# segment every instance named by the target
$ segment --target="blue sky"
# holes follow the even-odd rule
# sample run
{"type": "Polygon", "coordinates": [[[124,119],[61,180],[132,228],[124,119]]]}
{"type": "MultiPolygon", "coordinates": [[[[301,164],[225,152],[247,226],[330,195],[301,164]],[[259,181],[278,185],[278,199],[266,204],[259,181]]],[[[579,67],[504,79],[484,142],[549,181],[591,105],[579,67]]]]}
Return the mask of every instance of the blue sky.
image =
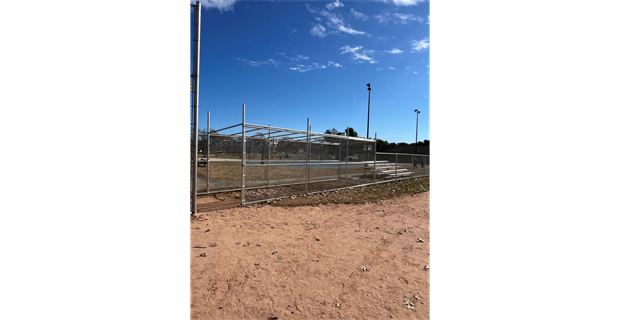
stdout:
{"type": "Polygon", "coordinates": [[[429,77],[430,73],[429,50],[429,2],[414,0],[340,1],[251,1],[218,0],[203,1],[202,15],[199,106],[199,128],[207,128],[207,110],[211,110],[211,127],[217,129],[241,122],[241,104],[246,103],[246,122],[250,123],[305,130],[308,116],[313,130],[319,133],[332,128],[342,131],[347,127],[353,127],[362,138],[366,136],[368,105],[367,83],[371,84],[370,136],[393,142],[413,142],[415,138],[416,109],[420,110],[418,133],[418,141],[429,139],[429,77]]]}

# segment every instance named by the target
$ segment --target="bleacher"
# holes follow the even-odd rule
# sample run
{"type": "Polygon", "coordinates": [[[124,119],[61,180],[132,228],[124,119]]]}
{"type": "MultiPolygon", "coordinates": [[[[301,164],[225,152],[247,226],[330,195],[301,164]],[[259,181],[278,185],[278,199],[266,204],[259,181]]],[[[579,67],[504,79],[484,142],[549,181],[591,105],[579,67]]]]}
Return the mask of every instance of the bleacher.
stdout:
{"type": "Polygon", "coordinates": [[[398,166],[394,163],[390,163],[386,161],[377,161],[376,164],[367,164],[366,168],[372,173],[377,175],[382,176],[387,179],[390,178],[398,178],[403,177],[410,176],[414,173],[406,169],[398,166]]]}

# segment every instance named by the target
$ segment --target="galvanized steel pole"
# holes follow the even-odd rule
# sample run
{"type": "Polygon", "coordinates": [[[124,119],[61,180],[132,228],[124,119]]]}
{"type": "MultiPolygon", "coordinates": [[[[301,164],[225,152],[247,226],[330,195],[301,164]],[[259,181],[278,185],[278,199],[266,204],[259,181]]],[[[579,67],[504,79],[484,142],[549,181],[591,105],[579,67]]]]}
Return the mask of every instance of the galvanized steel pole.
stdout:
{"type": "Polygon", "coordinates": [[[196,12],[194,36],[194,102],[194,126],[192,134],[194,135],[192,143],[194,144],[194,151],[192,155],[194,161],[193,166],[193,170],[192,197],[192,213],[196,213],[198,210],[197,200],[198,186],[198,108],[199,104],[198,100],[200,96],[198,91],[199,87],[200,63],[200,23],[202,16],[200,1],[198,1],[195,8],[196,12]]]}
{"type": "Polygon", "coordinates": [[[207,194],[209,194],[210,184],[210,111],[208,111],[207,114],[207,194]]]}
{"type": "Polygon", "coordinates": [[[241,198],[242,206],[245,206],[245,181],[246,175],[245,177],[246,159],[246,152],[245,121],[245,104],[243,104],[242,107],[242,171],[241,192],[241,198]]]}
{"type": "Polygon", "coordinates": [[[347,142],[346,149],[346,158],[345,175],[345,186],[348,186],[348,161],[349,157],[348,154],[349,138],[347,133],[346,144],[347,142]]]}
{"type": "Polygon", "coordinates": [[[268,182],[268,188],[270,185],[270,157],[271,159],[270,152],[271,146],[270,131],[271,127],[269,124],[268,135],[268,141],[267,139],[268,145],[268,182]]]}
{"type": "Polygon", "coordinates": [[[306,156],[306,166],[307,172],[306,190],[306,194],[308,194],[309,174],[309,167],[310,147],[310,127],[309,118],[307,118],[307,146],[306,151],[307,149],[306,156]]]}
{"type": "Polygon", "coordinates": [[[373,165],[373,183],[376,183],[376,152],[377,147],[376,144],[377,139],[377,135],[375,132],[375,147],[373,165]]]}

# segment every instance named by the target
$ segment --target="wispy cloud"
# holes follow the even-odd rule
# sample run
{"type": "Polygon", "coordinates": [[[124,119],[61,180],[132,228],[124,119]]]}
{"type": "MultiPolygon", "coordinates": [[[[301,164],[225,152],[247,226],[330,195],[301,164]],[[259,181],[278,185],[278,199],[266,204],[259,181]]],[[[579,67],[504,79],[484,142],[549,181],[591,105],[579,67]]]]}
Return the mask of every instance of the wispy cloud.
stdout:
{"type": "Polygon", "coordinates": [[[372,64],[376,63],[378,62],[366,54],[370,54],[374,53],[374,50],[362,50],[364,51],[360,52],[357,51],[363,48],[362,46],[357,46],[359,47],[352,48],[349,46],[345,46],[340,49],[344,50],[341,54],[347,53],[351,53],[353,55],[353,59],[358,61],[359,62],[366,62],[366,61],[372,64]]]}
{"type": "Polygon", "coordinates": [[[355,17],[362,20],[367,20],[368,16],[364,14],[353,9],[351,9],[351,12],[353,15],[355,17]]]}
{"type": "Polygon", "coordinates": [[[305,5],[307,10],[311,12],[312,13],[316,13],[317,11],[317,10],[313,8],[307,3],[305,5]]]}
{"type": "MultiPolygon", "coordinates": [[[[340,32],[347,33],[353,35],[363,35],[367,34],[366,32],[353,29],[352,27],[346,25],[343,20],[338,14],[325,10],[318,9],[314,8],[307,4],[306,5],[307,10],[312,13],[317,14],[323,17],[325,24],[330,28],[335,30],[328,33],[322,25],[314,25],[311,30],[311,34],[316,36],[323,37],[330,33],[336,33],[340,32]]],[[[322,18],[315,17],[315,19],[323,22],[322,18]]]]}
{"type": "Polygon", "coordinates": [[[332,3],[327,3],[329,4],[325,5],[328,10],[331,10],[335,8],[341,7],[345,6],[343,4],[338,1],[340,0],[336,0],[336,2],[332,3]]]}
{"type": "Polygon", "coordinates": [[[324,27],[320,24],[317,24],[313,26],[310,32],[311,35],[317,36],[323,38],[326,36],[326,28],[324,27]]]}
{"type": "Polygon", "coordinates": [[[355,51],[356,51],[363,48],[362,46],[357,46],[359,47],[352,48],[349,46],[344,46],[346,47],[342,47],[341,49],[346,51],[341,52],[341,54],[347,53],[348,52],[355,53],[355,51]]]}
{"type": "Polygon", "coordinates": [[[425,1],[426,0],[393,0],[393,3],[398,6],[407,6],[416,5],[425,1]]]}
{"type": "Polygon", "coordinates": [[[295,33],[297,30],[289,26],[288,27],[287,25],[286,30],[292,33],[295,33]]]}
{"type": "MultiPolygon", "coordinates": [[[[276,52],[277,55],[282,56],[283,59],[285,59],[282,64],[286,65],[289,70],[301,72],[307,72],[311,70],[319,69],[325,69],[329,67],[343,67],[340,64],[330,61],[327,64],[327,65],[315,62],[311,63],[309,62],[310,58],[309,56],[301,55],[299,54],[293,57],[288,56],[285,52],[276,52]],[[300,63],[303,62],[304,64],[300,63]]],[[[277,66],[281,62],[270,59],[260,61],[255,61],[239,58],[236,59],[245,65],[253,66],[272,65],[277,66]]]]}
{"type": "MultiPolygon", "coordinates": [[[[216,8],[223,12],[224,11],[233,10],[234,5],[236,1],[237,0],[208,0],[204,1],[201,1],[201,6],[206,9],[212,8],[216,8]]],[[[195,4],[196,0],[191,0],[191,4],[195,4]]]]}
{"type": "Polygon", "coordinates": [[[399,54],[403,52],[403,51],[397,48],[395,48],[389,51],[384,51],[392,54],[399,54]]]}
{"type": "Polygon", "coordinates": [[[308,60],[309,58],[308,56],[298,55],[297,57],[291,58],[290,59],[294,61],[298,62],[302,60],[308,60]]]}
{"type": "Polygon", "coordinates": [[[254,61],[242,58],[236,58],[236,60],[240,61],[242,64],[250,66],[254,66],[273,65],[277,66],[280,62],[276,61],[272,59],[269,59],[261,61],[254,61]]]}
{"type": "Polygon", "coordinates": [[[340,25],[337,29],[343,32],[355,35],[358,34],[365,34],[365,32],[355,30],[351,28],[346,27],[342,25],[340,25]]]}
{"type": "Polygon", "coordinates": [[[280,55],[287,59],[289,59],[296,62],[300,62],[302,60],[309,60],[309,57],[307,56],[302,55],[298,55],[295,57],[291,57],[287,56],[284,52],[277,52],[276,54],[280,55]]]}
{"type": "Polygon", "coordinates": [[[393,67],[388,67],[388,69],[393,70],[397,69],[393,67]]]}
{"type": "Polygon", "coordinates": [[[327,66],[317,63],[313,63],[310,65],[299,64],[294,67],[289,67],[290,70],[301,72],[306,72],[317,69],[325,69],[328,67],[327,66]]]}
{"type": "Polygon", "coordinates": [[[422,52],[428,49],[430,45],[428,37],[423,39],[419,40],[414,40],[411,42],[412,46],[412,52],[422,52]]]}
{"type": "Polygon", "coordinates": [[[384,13],[379,15],[374,15],[373,18],[377,19],[380,24],[386,25],[391,22],[394,24],[400,23],[403,24],[407,24],[410,22],[415,21],[421,23],[425,23],[423,18],[408,14],[396,13],[384,13]]]}
{"type": "Polygon", "coordinates": [[[386,3],[392,3],[396,5],[397,6],[407,6],[416,5],[420,3],[427,1],[425,0],[373,0],[376,1],[386,3]]]}

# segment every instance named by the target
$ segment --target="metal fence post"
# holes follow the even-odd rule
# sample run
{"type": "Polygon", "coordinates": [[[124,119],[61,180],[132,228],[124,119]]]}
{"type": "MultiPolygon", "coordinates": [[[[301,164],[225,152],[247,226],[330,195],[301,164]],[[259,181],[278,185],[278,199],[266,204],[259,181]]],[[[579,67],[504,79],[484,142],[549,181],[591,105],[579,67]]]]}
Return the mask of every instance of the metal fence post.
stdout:
{"type": "Polygon", "coordinates": [[[341,176],[340,172],[341,170],[341,157],[342,159],[341,144],[342,143],[341,140],[343,139],[340,139],[339,144],[339,154],[338,161],[339,159],[338,172],[338,177],[340,180],[341,176]]]}
{"type": "Polygon", "coordinates": [[[397,172],[398,162],[398,154],[396,154],[395,157],[395,170],[394,168],[395,172],[394,179],[397,179],[398,175],[397,176],[398,170],[397,172]]]}
{"type": "Polygon", "coordinates": [[[241,192],[241,202],[242,206],[245,206],[245,178],[246,156],[246,152],[245,121],[245,104],[243,104],[242,107],[242,171],[241,192]]]}
{"type": "Polygon", "coordinates": [[[346,158],[345,175],[345,186],[348,186],[348,161],[349,157],[348,154],[349,138],[347,134],[346,143],[346,158]]]}
{"type": "Polygon", "coordinates": [[[268,135],[268,140],[267,138],[268,145],[268,182],[268,187],[270,187],[270,159],[271,157],[270,152],[271,146],[270,131],[271,126],[269,124],[268,135]]]}
{"type": "Polygon", "coordinates": [[[415,168],[416,170],[415,161],[415,154],[413,154],[412,157],[412,176],[416,176],[416,175],[415,168]]]}
{"type": "Polygon", "coordinates": [[[310,129],[309,118],[307,118],[307,139],[306,158],[306,173],[307,177],[306,181],[306,185],[305,190],[306,188],[306,194],[308,194],[309,174],[309,167],[310,147],[310,129]]]}
{"type": "Polygon", "coordinates": [[[201,5],[199,1],[194,6],[195,15],[194,32],[195,40],[193,57],[194,63],[192,73],[193,80],[192,87],[193,98],[192,104],[193,110],[192,146],[193,148],[191,157],[192,159],[192,174],[191,178],[192,182],[191,187],[191,214],[195,214],[197,211],[197,165],[198,131],[198,107],[199,101],[198,97],[199,81],[199,69],[200,47],[200,33],[201,11],[201,5]]]}
{"type": "Polygon", "coordinates": [[[209,194],[210,184],[210,111],[208,111],[207,114],[207,194],[209,194]]]}
{"type": "Polygon", "coordinates": [[[376,183],[376,156],[377,148],[376,143],[377,139],[377,135],[375,132],[375,143],[374,141],[375,146],[374,150],[373,165],[373,183],[376,183]]]}

